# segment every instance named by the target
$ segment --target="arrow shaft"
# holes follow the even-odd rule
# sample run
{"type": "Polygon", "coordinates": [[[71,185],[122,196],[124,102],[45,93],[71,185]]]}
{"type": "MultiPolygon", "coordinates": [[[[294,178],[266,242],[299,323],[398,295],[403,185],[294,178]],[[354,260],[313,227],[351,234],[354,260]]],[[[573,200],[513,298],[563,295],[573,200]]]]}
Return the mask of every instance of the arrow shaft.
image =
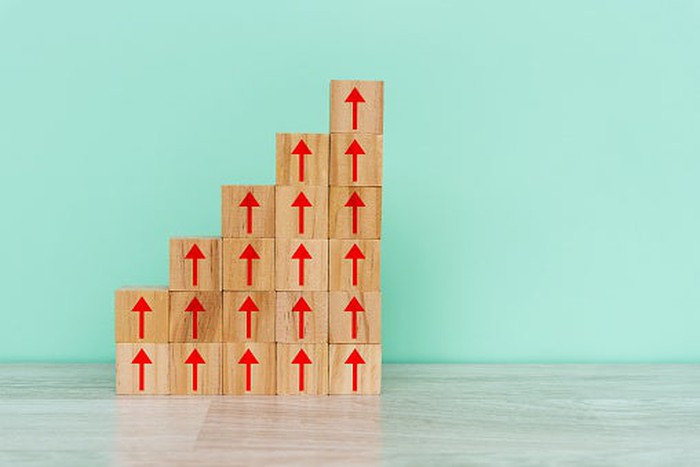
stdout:
{"type": "Polygon", "coordinates": [[[304,218],[304,206],[299,206],[298,219],[298,230],[299,234],[304,234],[304,223],[305,225],[304,218]]]}
{"type": "Polygon", "coordinates": [[[352,311],[352,318],[351,335],[352,339],[357,339],[357,311],[352,311]]]}
{"type": "Polygon", "coordinates": [[[298,285],[300,286],[304,286],[305,280],[305,276],[304,278],[305,272],[304,266],[305,260],[302,258],[299,259],[298,272],[298,285]]]}
{"type": "Polygon", "coordinates": [[[304,181],[305,155],[306,154],[300,154],[298,155],[299,159],[299,181],[302,182],[304,181]]]}
{"type": "Polygon", "coordinates": [[[300,392],[304,391],[305,383],[304,379],[305,373],[305,365],[303,364],[299,364],[299,380],[298,389],[300,392]]]}
{"type": "Polygon", "coordinates": [[[305,321],[304,316],[305,312],[303,311],[299,311],[299,330],[298,334],[300,340],[304,338],[304,327],[305,321]]]}
{"type": "Polygon", "coordinates": [[[145,364],[143,363],[139,363],[139,384],[138,382],[139,387],[139,391],[144,391],[145,387],[145,364]]]}
{"type": "Polygon", "coordinates": [[[358,127],[358,102],[354,101],[353,103],[352,101],[352,129],[357,131],[358,127]]]}
{"type": "Polygon", "coordinates": [[[253,228],[253,207],[251,206],[247,206],[247,222],[246,226],[247,230],[247,234],[252,234],[253,228]]]}
{"type": "Polygon", "coordinates": [[[247,285],[252,287],[253,283],[253,262],[251,258],[247,258],[247,274],[246,272],[247,279],[247,285]]]}
{"type": "Polygon", "coordinates": [[[144,311],[140,311],[139,314],[139,339],[144,339],[144,335],[145,331],[144,332],[145,326],[145,315],[144,311]]]}
{"type": "Polygon", "coordinates": [[[358,283],[358,258],[353,258],[352,261],[352,285],[357,287],[358,283]]]}
{"type": "Polygon", "coordinates": [[[249,363],[247,364],[246,365],[246,391],[249,392],[251,391],[252,383],[252,379],[251,364],[249,363]]]}
{"type": "Polygon", "coordinates": [[[358,365],[359,364],[355,363],[352,366],[352,391],[355,392],[358,390],[358,365]]]}
{"type": "Polygon", "coordinates": [[[196,311],[192,312],[192,335],[193,339],[198,339],[198,313],[199,312],[196,311]]]}
{"type": "Polygon", "coordinates": [[[357,235],[358,231],[358,206],[352,206],[352,233],[357,235]]]}
{"type": "Polygon", "coordinates": [[[252,318],[252,312],[253,311],[249,310],[246,313],[246,339],[250,339],[252,335],[252,322],[251,324],[252,318]]]}
{"type": "Polygon", "coordinates": [[[194,363],[193,365],[192,363],[192,391],[198,391],[198,364],[194,363]]]}
{"type": "Polygon", "coordinates": [[[352,181],[357,183],[358,179],[358,154],[354,153],[353,155],[352,153],[352,181]]]}
{"type": "Polygon", "coordinates": [[[192,258],[192,285],[197,287],[198,283],[198,259],[196,258],[192,258]]]}

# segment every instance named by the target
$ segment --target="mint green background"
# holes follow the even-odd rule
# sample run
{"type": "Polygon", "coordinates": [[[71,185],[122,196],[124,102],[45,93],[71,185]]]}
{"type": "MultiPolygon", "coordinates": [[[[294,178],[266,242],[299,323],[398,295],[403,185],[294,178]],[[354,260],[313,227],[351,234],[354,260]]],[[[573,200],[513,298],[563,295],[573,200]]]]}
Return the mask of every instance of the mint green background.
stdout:
{"type": "Polygon", "coordinates": [[[328,131],[328,81],[336,77],[386,80],[385,167],[383,266],[385,361],[396,362],[617,362],[699,361],[700,349],[700,2],[579,1],[297,2],[0,0],[0,191],[2,226],[0,361],[110,361],[113,357],[112,290],[121,285],[167,281],[167,240],[169,236],[219,233],[219,185],[233,183],[274,183],[274,133],[280,131],[328,131]]]}

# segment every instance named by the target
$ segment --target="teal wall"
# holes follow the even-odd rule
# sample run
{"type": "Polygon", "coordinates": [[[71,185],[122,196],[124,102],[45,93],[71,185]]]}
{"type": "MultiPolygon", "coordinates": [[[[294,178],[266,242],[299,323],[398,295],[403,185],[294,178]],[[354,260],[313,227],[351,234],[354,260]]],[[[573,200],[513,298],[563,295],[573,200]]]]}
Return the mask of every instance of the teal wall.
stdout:
{"type": "Polygon", "coordinates": [[[219,185],[235,183],[274,184],[274,132],[328,130],[328,83],[331,78],[380,78],[386,81],[383,273],[385,361],[396,362],[555,362],[700,361],[700,1],[650,2],[610,0],[577,1],[539,0],[305,2],[0,0],[0,117],[1,289],[0,361],[110,361],[113,357],[112,290],[123,284],[164,283],[167,279],[167,237],[219,233],[219,185]]]}

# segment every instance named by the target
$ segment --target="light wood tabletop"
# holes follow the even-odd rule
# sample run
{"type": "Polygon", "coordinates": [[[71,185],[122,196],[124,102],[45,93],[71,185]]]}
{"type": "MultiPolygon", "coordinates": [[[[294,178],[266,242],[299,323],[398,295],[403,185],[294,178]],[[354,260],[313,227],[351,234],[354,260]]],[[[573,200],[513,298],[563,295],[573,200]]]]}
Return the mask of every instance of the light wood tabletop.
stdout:
{"type": "Polygon", "coordinates": [[[34,464],[39,465],[330,465],[396,464],[401,465],[662,465],[667,466],[700,465],[700,365],[384,365],[383,396],[333,396],[321,397],[271,396],[218,396],[196,397],[172,396],[114,396],[112,365],[0,365],[0,465],[34,464]]]}

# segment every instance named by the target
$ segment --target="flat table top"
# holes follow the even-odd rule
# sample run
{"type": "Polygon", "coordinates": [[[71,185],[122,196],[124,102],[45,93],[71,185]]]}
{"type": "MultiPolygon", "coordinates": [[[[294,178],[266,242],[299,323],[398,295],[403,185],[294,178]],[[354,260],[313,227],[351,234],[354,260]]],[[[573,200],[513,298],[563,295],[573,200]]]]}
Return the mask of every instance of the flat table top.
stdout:
{"type": "Polygon", "coordinates": [[[700,365],[384,365],[383,396],[282,397],[190,396],[114,396],[112,365],[0,365],[0,464],[121,465],[177,465],[324,464],[352,465],[375,464],[444,465],[700,465],[700,365]]]}

